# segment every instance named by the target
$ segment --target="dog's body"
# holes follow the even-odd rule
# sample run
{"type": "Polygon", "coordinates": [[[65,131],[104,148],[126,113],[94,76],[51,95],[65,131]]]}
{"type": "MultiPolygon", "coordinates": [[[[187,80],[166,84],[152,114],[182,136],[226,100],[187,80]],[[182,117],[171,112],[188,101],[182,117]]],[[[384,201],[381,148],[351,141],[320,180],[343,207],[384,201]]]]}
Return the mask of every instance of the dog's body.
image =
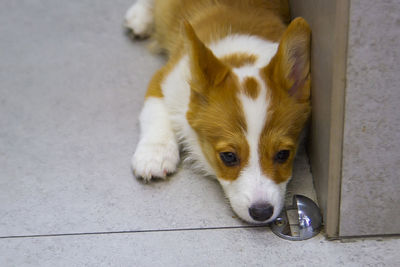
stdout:
{"type": "Polygon", "coordinates": [[[300,133],[310,113],[309,47],[310,43],[310,33],[307,23],[301,18],[295,20],[287,27],[289,13],[287,0],[158,0],[139,0],[127,11],[126,24],[136,35],[145,36],[152,35],[158,46],[169,54],[169,62],[153,76],[147,91],[145,103],[140,117],[141,135],[132,162],[135,175],[148,181],[155,177],[165,178],[167,174],[175,172],[179,159],[179,143],[195,166],[206,174],[215,176],[221,184],[235,212],[244,220],[253,223],[264,223],[275,219],[282,207],[286,185],[291,177],[293,160],[296,152],[300,133]]]}

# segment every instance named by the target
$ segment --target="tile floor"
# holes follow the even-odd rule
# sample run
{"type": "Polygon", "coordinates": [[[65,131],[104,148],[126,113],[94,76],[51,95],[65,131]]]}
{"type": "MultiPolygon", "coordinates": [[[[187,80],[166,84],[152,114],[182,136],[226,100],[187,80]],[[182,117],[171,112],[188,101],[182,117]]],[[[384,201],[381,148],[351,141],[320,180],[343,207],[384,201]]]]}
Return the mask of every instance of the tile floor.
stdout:
{"type": "MultiPolygon", "coordinates": [[[[400,266],[400,239],[360,240],[352,242],[327,241],[320,235],[308,241],[292,242],[278,238],[267,228],[251,227],[237,219],[225,201],[219,185],[213,180],[198,176],[190,171],[190,166],[182,166],[178,173],[165,182],[158,182],[146,185],[135,179],[131,173],[129,162],[138,137],[137,119],[147,83],[151,75],[163,62],[162,58],[149,54],[143,41],[133,42],[124,31],[121,25],[124,12],[132,2],[128,0],[94,1],[19,0],[0,2],[0,266],[256,266],[338,266],[400,266]]],[[[295,166],[294,178],[289,191],[307,195],[315,200],[307,158],[301,151],[295,166]]]]}

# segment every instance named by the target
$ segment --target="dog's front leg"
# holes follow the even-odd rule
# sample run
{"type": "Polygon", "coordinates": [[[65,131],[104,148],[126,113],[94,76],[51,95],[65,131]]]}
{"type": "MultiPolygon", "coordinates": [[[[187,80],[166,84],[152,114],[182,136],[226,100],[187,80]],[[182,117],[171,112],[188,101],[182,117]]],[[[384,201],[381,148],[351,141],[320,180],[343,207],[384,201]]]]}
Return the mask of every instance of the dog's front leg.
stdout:
{"type": "Polygon", "coordinates": [[[146,181],[148,181],[155,177],[160,178],[166,178],[167,174],[175,172],[179,161],[179,149],[164,102],[163,97],[147,97],[139,119],[141,129],[140,140],[132,159],[132,165],[135,175],[142,178],[146,181]]]}

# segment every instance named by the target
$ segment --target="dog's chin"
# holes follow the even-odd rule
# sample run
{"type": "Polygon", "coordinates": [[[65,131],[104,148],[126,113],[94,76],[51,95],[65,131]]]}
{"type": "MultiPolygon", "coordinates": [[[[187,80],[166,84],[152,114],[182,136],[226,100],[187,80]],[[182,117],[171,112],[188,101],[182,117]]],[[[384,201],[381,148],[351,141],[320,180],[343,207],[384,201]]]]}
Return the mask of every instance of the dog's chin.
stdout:
{"type": "Polygon", "coordinates": [[[260,226],[267,225],[274,221],[275,219],[276,218],[269,219],[265,221],[256,221],[250,218],[246,218],[246,219],[244,218],[238,217],[242,220],[247,223],[252,224],[250,225],[260,226]]]}

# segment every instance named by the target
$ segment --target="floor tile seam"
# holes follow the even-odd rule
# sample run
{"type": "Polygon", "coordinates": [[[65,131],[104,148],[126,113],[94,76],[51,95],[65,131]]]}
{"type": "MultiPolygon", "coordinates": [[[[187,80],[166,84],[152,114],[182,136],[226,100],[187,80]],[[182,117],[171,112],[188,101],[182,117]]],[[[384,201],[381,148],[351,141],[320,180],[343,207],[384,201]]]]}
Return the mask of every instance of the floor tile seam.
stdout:
{"type": "Polygon", "coordinates": [[[229,226],[221,227],[187,228],[158,229],[131,230],[121,231],[110,231],[88,232],[61,233],[51,234],[44,234],[24,235],[20,235],[0,236],[0,240],[8,239],[31,238],[59,237],[76,236],[84,236],[107,235],[129,234],[148,233],[156,233],[179,232],[188,232],[201,231],[220,230],[224,230],[247,229],[252,229],[263,228],[270,229],[266,226],[260,226],[254,225],[256,226],[229,226]]]}

